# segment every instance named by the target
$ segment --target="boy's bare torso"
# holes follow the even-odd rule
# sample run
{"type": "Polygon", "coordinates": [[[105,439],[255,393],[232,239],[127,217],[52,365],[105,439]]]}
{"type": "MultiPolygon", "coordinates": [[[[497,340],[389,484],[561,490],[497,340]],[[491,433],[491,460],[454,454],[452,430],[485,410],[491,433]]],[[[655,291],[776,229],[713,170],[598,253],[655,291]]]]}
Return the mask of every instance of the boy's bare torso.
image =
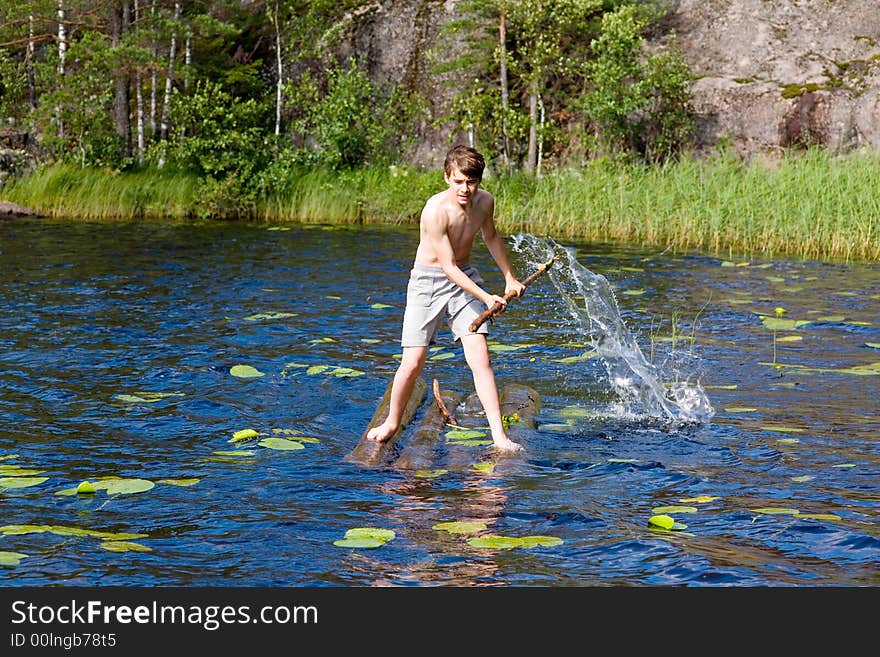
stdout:
{"type": "Polygon", "coordinates": [[[484,223],[492,209],[491,194],[480,189],[464,208],[455,196],[448,190],[436,194],[427,200],[420,223],[420,240],[414,261],[423,265],[440,265],[440,260],[428,232],[433,222],[435,228],[442,227],[452,249],[456,265],[462,265],[468,262],[476,235],[483,227],[484,223]]]}

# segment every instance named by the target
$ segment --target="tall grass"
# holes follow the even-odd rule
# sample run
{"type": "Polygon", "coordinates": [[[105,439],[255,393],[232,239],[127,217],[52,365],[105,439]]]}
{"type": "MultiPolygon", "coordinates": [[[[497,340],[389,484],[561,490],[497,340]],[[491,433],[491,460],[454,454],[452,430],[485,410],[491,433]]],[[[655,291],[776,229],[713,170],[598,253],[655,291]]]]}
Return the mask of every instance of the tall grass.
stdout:
{"type": "MultiPolygon", "coordinates": [[[[505,234],[523,231],[560,238],[660,246],[680,250],[697,250],[730,256],[796,256],[815,259],[880,260],[880,152],[835,157],[818,148],[771,163],[745,163],[724,154],[704,159],[686,159],[661,166],[625,164],[599,160],[580,168],[559,169],[536,179],[520,174],[486,176],[482,185],[496,196],[496,226],[505,234]]],[[[442,172],[402,166],[338,172],[326,170],[282,170],[255,204],[254,219],[265,222],[340,223],[416,223],[426,198],[445,188],[442,172]]],[[[190,176],[153,171],[118,173],[55,165],[3,189],[3,196],[45,215],[94,218],[109,217],[194,217],[199,199],[199,180],[190,176]]]]}
{"type": "Polygon", "coordinates": [[[90,169],[68,164],[56,164],[39,170],[35,174],[16,181],[1,191],[3,196],[44,216],[93,219],[130,218],[191,218],[198,201],[199,180],[195,176],[152,170],[122,173],[105,169],[90,169]]]}

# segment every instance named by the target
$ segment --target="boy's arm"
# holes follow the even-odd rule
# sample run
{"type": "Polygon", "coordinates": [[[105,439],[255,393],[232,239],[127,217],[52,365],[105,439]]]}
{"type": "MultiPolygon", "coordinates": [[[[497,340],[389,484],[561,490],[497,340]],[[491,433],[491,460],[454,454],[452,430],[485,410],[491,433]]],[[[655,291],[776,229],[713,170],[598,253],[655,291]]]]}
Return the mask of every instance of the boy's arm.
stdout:
{"type": "Polygon", "coordinates": [[[426,232],[439,263],[447,277],[454,283],[479,299],[490,308],[499,301],[505,307],[507,302],[501,297],[491,294],[482,288],[463,272],[456,262],[454,252],[447,231],[447,219],[443,211],[435,207],[426,207],[422,214],[421,221],[426,228],[426,232]]]}
{"type": "Polygon", "coordinates": [[[505,283],[505,295],[512,294],[517,297],[521,297],[526,287],[520,283],[512,270],[505,246],[494,225],[494,198],[490,197],[487,216],[482,227],[482,237],[489,251],[504,277],[505,283]]]}

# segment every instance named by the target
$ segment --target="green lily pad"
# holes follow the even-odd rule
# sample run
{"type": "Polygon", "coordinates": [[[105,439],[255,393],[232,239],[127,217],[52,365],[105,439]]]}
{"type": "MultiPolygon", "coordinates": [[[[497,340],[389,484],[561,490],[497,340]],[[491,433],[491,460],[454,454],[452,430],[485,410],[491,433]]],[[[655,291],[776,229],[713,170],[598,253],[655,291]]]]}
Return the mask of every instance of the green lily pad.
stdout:
{"type": "Polygon", "coordinates": [[[326,365],[315,365],[307,368],[306,370],[306,374],[311,375],[320,374],[324,372],[330,368],[326,365]]]}
{"type": "Polygon", "coordinates": [[[94,486],[91,482],[87,481],[82,481],[75,489],[76,494],[81,495],[91,495],[95,494],[96,490],[94,486]]]}
{"type": "Polygon", "coordinates": [[[258,445],[271,449],[288,451],[304,449],[304,445],[299,442],[287,439],[274,437],[270,437],[259,441],[258,445]]]}
{"type": "Polygon", "coordinates": [[[839,323],[845,321],[846,317],[842,315],[829,315],[827,316],[823,316],[817,317],[816,321],[831,323],[839,323]]]}
{"type": "Polygon", "coordinates": [[[485,523],[477,521],[450,521],[436,524],[431,528],[440,531],[445,531],[454,534],[461,534],[474,533],[488,529],[485,523]]]}
{"type": "Polygon", "coordinates": [[[645,294],[645,289],[629,289],[622,291],[622,295],[633,296],[639,296],[645,294]]]}
{"type": "Polygon", "coordinates": [[[791,481],[798,483],[803,483],[811,480],[815,478],[815,477],[807,475],[802,475],[804,476],[797,476],[791,477],[791,481]]]}
{"type": "Polygon", "coordinates": [[[370,527],[358,527],[347,530],[344,537],[347,539],[357,539],[366,538],[378,540],[385,542],[392,540],[396,537],[396,533],[392,530],[370,527]]]}
{"type": "Polygon", "coordinates": [[[232,438],[227,442],[233,443],[237,443],[242,442],[256,438],[261,435],[256,430],[249,428],[234,431],[232,438]]]}
{"type": "Polygon", "coordinates": [[[116,479],[110,479],[98,482],[93,484],[95,489],[105,489],[108,495],[114,495],[133,494],[147,491],[151,489],[155,486],[154,482],[149,480],[137,478],[125,479],[120,478],[116,479]]]}
{"type": "Polygon", "coordinates": [[[752,407],[724,407],[725,412],[736,413],[745,413],[754,412],[759,409],[752,407]]]}
{"type": "Polygon", "coordinates": [[[753,512],[768,515],[796,515],[799,513],[798,509],[783,507],[762,507],[764,508],[749,509],[753,512]]]}
{"type": "Polygon", "coordinates": [[[557,537],[540,535],[532,535],[530,536],[525,536],[521,538],[522,543],[522,547],[527,549],[535,547],[551,547],[559,545],[563,543],[563,540],[557,537]]]}
{"type": "Polygon", "coordinates": [[[19,565],[21,560],[28,557],[28,555],[22,553],[6,551],[0,551],[0,566],[11,567],[19,565]]]}
{"type": "Polygon", "coordinates": [[[810,321],[785,319],[767,316],[760,316],[760,318],[765,327],[771,330],[795,330],[811,323],[810,321]]]}
{"type": "Polygon", "coordinates": [[[497,535],[486,535],[473,538],[467,540],[467,543],[473,547],[481,548],[502,549],[511,549],[523,546],[523,542],[522,538],[497,535]]]}
{"type": "Polygon", "coordinates": [[[251,457],[257,454],[256,452],[251,450],[218,450],[211,453],[218,456],[227,457],[251,457]]]}
{"type": "Polygon", "coordinates": [[[455,357],[455,354],[451,352],[440,352],[430,357],[428,360],[433,361],[441,361],[450,359],[455,357]]]}
{"type": "Polygon", "coordinates": [[[159,483],[176,486],[183,487],[188,487],[196,484],[201,480],[198,478],[180,478],[176,479],[161,479],[156,483],[159,483]]]}
{"type": "Polygon", "coordinates": [[[333,544],[339,547],[350,548],[377,548],[384,545],[386,541],[370,538],[354,538],[350,539],[342,539],[334,541],[333,544]]]}
{"type": "Polygon", "coordinates": [[[269,311],[269,312],[258,313],[243,318],[248,321],[272,320],[288,318],[297,316],[297,313],[285,312],[276,312],[269,311]]]}
{"type": "Polygon", "coordinates": [[[345,378],[351,378],[361,376],[365,374],[365,372],[348,367],[337,366],[328,371],[327,374],[338,377],[345,378]]]}
{"type": "Polygon", "coordinates": [[[2,477],[0,480],[0,490],[7,490],[24,488],[38,485],[48,480],[48,477],[2,477]]]}
{"type": "Polygon", "coordinates": [[[414,474],[415,477],[424,478],[436,478],[444,475],[448,473],[448,469],[428,469],[426,468],[417,470],[414,474]]]}
{"type": "Polygon", "coordinates": [[[674,519],[667,515],[662,514],[658,515],[655,515],[648,519],[649,525],[653,525],[667,530],[672,529],[675,523],[674,519]]]}
{"type": "Polygon", "coordinates": [[[467,429],[460,429],[456,430],[451,430],[446,432],[445,436],[447,440],[455,441],[462,440],[470,440],[475,438],[479,438],[487,436],[487,433],[483,431],[467,429]]]}
{"type": "Polygon", "coordinates": [[[480,462],[472,465],[472,468],[477,471],[485,474],[489,474],[493,473],[495,468],[495,464],[490,462],[480,462]]]}
{"type": "Polygon", "coordinates": [[[590,418],[595,414],[587,408],[575,405],[570,405],[562,408],[559,413],[562,418],[590,418]]]}
{"type": "Polygon", "coordinates": [[[880,343],[866,342],[865,345],[866,346],[877,349],[880,349],[880,343]]]}
{"type": "Polygon", "coordinates": [[[373,309],[384,309],[391,308],[394,307],[388,304],[380,303],[379,303],[375,303],[370,306],[373,309]]]}
{"type": "Polygon", "coordinates": [[[43,474],[46,470],[27,469],[17,465],[0,465],[0,476],[15,477],[19,477],[34,476],[43,474]]]}
{"type": "Polygon", "coordinates": [[[121,532],[113,533],[68,526],[58,525],[7,525],[0,528],[0,533],[7,535],[22,535],[47,532],[62,536],[94,537],[106,540],[129,540],[149,537],[147,534],[121,532]]]}
{"type": "Polygon", "coordinates": [[[662,515],[662,514],[679,513],[694,513],[698,512],[698,508],[691,506],[677,506],[674,505],[670,506],[664,506],[652,508],[652,513],[662,515]]]}
{"type": "Polygon", "coordinates": [[[112,541],[103,541],[99,543],[99,547],[109,551],[118,552],[127,552],[131,551],[144,552],[150,552],[153,550],[149,547],[130,541],[114,540],[112,541]]]}
{"type": "Polygon", "coordinates": [[[799,335],[788,335],[784,336],[778,337],[776,341],[780,343],[792,342],[801,341],[803,340],[803,336],[799,335]]]}
{"type": "Polygon", "coordinates": [[[841,520],[840,516],[833,514],[826,514],[818,513],[814,514],[808,513],[801,513],[799,512],[793,515],[797,516],[795,517],[802,518],[820,520],[828,520],[832,521],[841,520]]]}
{"type": "Polygon", "coordinates": [[[521,345],[508,345],[497,343],[495,343],[488,346],[489,351],[499,353],[510,352],[518,350],[524,347],[521,345]]]}
{"type": "Polygon", "coordinates": [[[233,376],[240,378],[255,378],[264,376],[264,373],[253,367],[248,365],[236,365],[230,368],[229,373],[233,376]]]}
{"type": "Polygon", "coordinates": [[[760,427],[762,429],[768,431],[790,433],[800,433],[806,430],[802,428],[788,426],[778,425],[765,425],[760,427]]]}
{"type": "Polygon", "coordinates": [[[689,498],[683,498],[678,501],[685,503],[701,503],[710,502],[721,498],[717,496],[710,496],[705,495],[689,498]]]}

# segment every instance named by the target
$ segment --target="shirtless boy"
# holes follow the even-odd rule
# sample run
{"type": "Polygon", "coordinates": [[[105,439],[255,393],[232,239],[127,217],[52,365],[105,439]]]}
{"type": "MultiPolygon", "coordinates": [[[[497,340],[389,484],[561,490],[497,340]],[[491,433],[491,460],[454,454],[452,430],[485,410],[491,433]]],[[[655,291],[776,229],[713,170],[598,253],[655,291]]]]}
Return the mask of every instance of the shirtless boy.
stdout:
{"type": "Polygon", "coordinates": [[[456,340],[461,342],[467,363],[472,372],[475,388],[487,418],[495,447],[505,451],[522,450],[521,446],[509,439],[503,426],[498,392],[486,342],[487,324],[483,324],[473,333],[468,327],[486,309],[499,303],[506,308],[506,300],[483,289],[483,278],[469,261],[475,236],[480,233],[491,255],[504,277],[506,295],[520,297],[525,288],[512,271],[505,247],[494,225],[494,198],[489,192],[479,189],[485,165],[484,157],[472,148],[459,145],[449,150],[444,164],[445,178],[448,188],[428,199],[420,217],[420,238],[409,280],[402,332],[402,359],[393,381],[388,415],[382,424],[371,429],[366,437],[381,442],[388,440],[398,430],[404,409],[425,364],[429,345],[435,342],[441,321],[445,318],[456,340]]]}

